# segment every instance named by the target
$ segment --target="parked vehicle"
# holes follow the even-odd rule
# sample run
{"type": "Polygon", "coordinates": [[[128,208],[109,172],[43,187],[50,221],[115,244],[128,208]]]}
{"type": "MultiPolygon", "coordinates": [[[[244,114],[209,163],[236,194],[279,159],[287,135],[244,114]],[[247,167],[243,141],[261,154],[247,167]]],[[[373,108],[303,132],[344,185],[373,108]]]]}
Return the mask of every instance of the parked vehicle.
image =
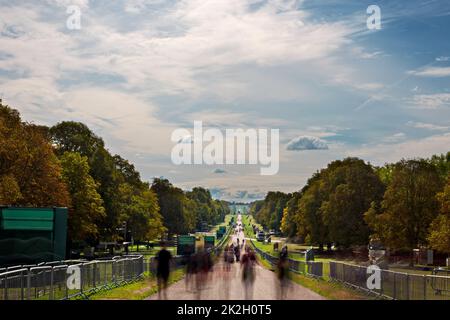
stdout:
{"type": "Polygon", "coordinates": [[[260,230],[257,234],[256,238],[258,242],[259,241],[264,242],[265,238],[265,233],[261,231],[260,230]]]}

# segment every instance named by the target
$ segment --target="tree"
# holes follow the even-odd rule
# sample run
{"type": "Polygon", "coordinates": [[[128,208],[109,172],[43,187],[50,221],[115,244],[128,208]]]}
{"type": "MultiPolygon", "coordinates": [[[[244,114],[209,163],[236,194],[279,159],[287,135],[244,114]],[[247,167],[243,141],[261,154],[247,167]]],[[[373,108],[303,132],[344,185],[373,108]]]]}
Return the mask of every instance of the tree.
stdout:
{"type": "Polygon", "coordinates": [[[261,224],[264,227],[269,229],[280,230],[281,222],[283,215],[283,211],[286,205],[287,201],[291,198],[291,194],[286,194],[282,192],[268,192],[264,200],[260,203],[253,207],[253,214],[257,222],[261,224]]]}
{"type": "Polygon", "coordinates": [[[287,202],[286,206],[283,211],[283,216],[281,222],[280,230],[288,237],[294,237],[297,233],[297,226],[295,222],[295,216],[298,211],[298,205],[301,194],[300,192],[294,192],[291,199],[287,202]]]}
{"type": "Polygon", "coordinates": [[[123,183],[120,187],[121,201],[123,216],[121,216],[121,221],[125,221],[127,223],[127,227],[131,232],[133,239],[138,241],[151,240],[161,237],[167,229],[163,225],[162,216],[160,215],[157,196],[152,190],[150,190],[148,185],[143,189],[137,189],[127,183],[123,183]]]}
{"type": "Polygon", "coordinates": [[[431,247],[432,248],[444,253],[450,254],[450,176],[447,180],[447,184],[442,192],[438,193],[437,198],[439,204],[440,210],[440,214],[435,218],[431,224],[430,229],[430,233],[428,237],[428,240],[431,247]]]}
{"type": "Polygon", "coordinates": [[[213,224],[223,221],[226,213],[224,209],[224,203],[212,199],[210,191],[204,188],[199,187],[195,187],[191,191],[186,193],[186,195],[189,199],[193,201],[194,210],[196,213],[196,224],[197,228],[200,228],[202,223],[213,224]]]}
{"type": "Polygon", "coordinates": [[[297,229],[297,235],[301,237],[305,243],[319,245],[321,250],[325,244],[329,243],[328,234],[328,230],[323,221],[321,207],[327,193],[321,191],[322,184],[319,178],[321,174],[317,174],[308,181],[307,187],[303,191],[297,206],[297,212],[294,218],[297,229]]]}
{"type": "Polygon", "coordinates": [[[103,140],[92,132],[86,125],[78,122],[66,121],[58,124],[49,129],[49,135],[55,147],[56,151],[60,156],[66,152],[76,152],[87,157],[90,169],[89,173],[98,184],[98,192],[103,200],[106,215],[98,225],[101,238],[107,240],[117,240],[120,236],[117,230],[121,223],[121,216],[123,216],[120,203],[120,192],[118,187],[128,179],[132,179],[131,174],[128,178],[119,170],[131,170],[131,166],[123,159],[118,156],[114,158],[105,147],[103,140]]]}
{"type": "Polygon", "coordinates": [[[176,234],[184,234],[193,231],[195,228],[196,223],[195,202],[187,197],[181,189],[175,187],[166,179],[155,178],[152,184],[151,189],[157,196],[161,214],[163,218],[164,226],[167,227],[169,235],[176,234]]]}
{"type": "Polygon", "coordinates": [[[105,215],[105,211],[101,197],[97,192],[98,184],[89,174],[88,158],[75,152],[65,152],[61,157],[62,173],[63,179],[68,187],[72,200],[72,204],[69,210],[68,225],[68,231],[69,237],[73,240],[77,240],[90,239],[92,243],[97,237],[99,232],[97,225],[105,215]]]}
{"type": "Polygon", "coordinates": [[[77,152],[84,156],[87,156],[90,160],[96,150],[104,148],[104,143],[102,139],[94,134],[85,124],[79,122],[67,121],[63,121],[54,126],[49,129],[49,135],[53,144],[57,146],[57,152],[61,155],[68,151],[73,152],[77,152]]]}
{"type": "Polygon", "coordinates": [[[427,160],[402,160],[396,164],[392,174],[392,181],[388,186],[384,195],[381,205],[373,204],[366,214],[365,218],[370,227],[374,230],[376,236],[387,246],[396,249],[406,249],[411,250],[421,245],[425,245],[427,241],[428,230],[431,223],[437,215],[438,205],[436,195],[442,186],[438,171],[435,166],[426,161],[427,160]]]}
{"type": "Polygon", "coordinates": [[[348,158],[341,161],[336,161],[330,164],[324,182],[328,197],[322,204],[320,209],[322,212],[323,221],[327,228],[329,239],[337,245],[341,245],[346,248],[352,245],[364,245],[368,243],[369,231],[368,226],[364,220],[364,213],[369,209],[372,202],[381,200],[384,190],[384,186],[370,165],[359,159],[355,158],[348,158]]]}
{"type": "Polygon", "coordinates": [[[70,202],[69,194],[61,176],[61,168],[58,160],[53,152],[52,147],[45,135],[42,127],[22,122],[17,111],[0,103],[0,199],[5,204],[27,206],[68,206],[70,202]]]}
{"type": "Polygon", "coordinates": [[[446,180],[450,173],[450,151],[445,154],[435,155],[433,155],[428,161],[429,163],[436,167],[440,177],[444,181],[446,180]]]}

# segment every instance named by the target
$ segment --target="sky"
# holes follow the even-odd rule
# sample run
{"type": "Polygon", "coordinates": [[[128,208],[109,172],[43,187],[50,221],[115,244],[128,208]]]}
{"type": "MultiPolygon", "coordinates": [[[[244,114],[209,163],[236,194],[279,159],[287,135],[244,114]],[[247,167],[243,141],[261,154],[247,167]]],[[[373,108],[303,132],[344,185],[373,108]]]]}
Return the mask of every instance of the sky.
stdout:
{"type": "Polygon", "coordinates": [[[245,202],[263,198],[268,190],[298,191],[313,173],[334,160],[352,156],[359,157],[375,165],[450,151],[450,1],[278,0],[212,0],[208,1],[140,0],[117,1],[76,0],[0,1],[0,96],[5,103],[19,110],[26,121],[50,126],[64,120],[81,121],[103,138],[110,152],[121,155],[134,163],[145,181],[162,176],[186,190],[199,185],[210,189],[214,197],[245,202]],[[280,129],[279,173],[269,176],[260,175],[259,165],[176,165],[171,162],[172,132],[180,128],[193,129],[194,121],[202,121],[205,128],[280,129]],[[367,7],[376,4],[380,9],[381,29],[369,29],[367,7]],[[67,28],[67,22],[74,11],[66,11],[73,4],[80,10],[80,29],[67,28]]]}

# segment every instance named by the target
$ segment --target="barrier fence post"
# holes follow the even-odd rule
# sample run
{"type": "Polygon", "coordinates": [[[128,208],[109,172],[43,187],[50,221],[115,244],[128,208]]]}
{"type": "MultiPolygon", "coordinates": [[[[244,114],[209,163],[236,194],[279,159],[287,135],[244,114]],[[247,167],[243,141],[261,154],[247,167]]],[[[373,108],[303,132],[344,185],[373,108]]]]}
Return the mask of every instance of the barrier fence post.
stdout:
{"type": "Polygon", "coordinates": [[[68,279],[68,275],[67,270],[68,272],[68,268],[67,266],[66,270],[64,278],[65,278],[65,298],[68,299],[69,294],[68,289],[69,291],[68,286],[68,282],[67,284],[68,279]]]}
{"type": "Polygon", "coordinates": [[[407,274],[406,279],[407,287],[406,300],[410,300],[410,295],[411,297],[410,293],[411,287],[410,283],[411,277],[410,278],[409,274],[407,274]]]}
{"type": "Polygon", "coordinates": [[[53,292],[54,286],[53,288],[54,276],[54,267],[51,267],[50,283],[50,287],[49,300],[53,300],[53,292]]]}
{"type": "Polygon", "coordinates": [[[8,299],[7,288],[7,274],[5,274],[4,277],[4,300],[6,301],[8,299]]]}
{"type": "Polygon", "coordinates": [[[21,280],[21,300],[24,300],[24,273],[23,275],[24,271],[22,269],[21,274],[21,278],[20,276],[21,280]]]}
{"type": "Polygon", "coordinates": [[[28,269],[27,278],[27,300],[31,300],[31,274],[30,269],[28,269]]]}
{"type": "Polygon", "coordinates": [[[97,262],[94,262],[93,267],[93,288],[96,288],[96,283],[97,267],[97,262]]]}
{"type": "Polygon", "coordinates": [[[83,276],[84,264],[80,264],[80,293],[83,294],[83,284],[84,286],[83,276]]]}
{"type": "Polygon", "coordinates": [[[394,301],[396,298],[396,274],[397,273],[393,272],[393,297],[394,301]]]}
{"type": "Polygon", "coordinates": [[[427,298],[427,275],[423,275],[423,290],[424,298],[422,299],[426,300],[427,298]]]}

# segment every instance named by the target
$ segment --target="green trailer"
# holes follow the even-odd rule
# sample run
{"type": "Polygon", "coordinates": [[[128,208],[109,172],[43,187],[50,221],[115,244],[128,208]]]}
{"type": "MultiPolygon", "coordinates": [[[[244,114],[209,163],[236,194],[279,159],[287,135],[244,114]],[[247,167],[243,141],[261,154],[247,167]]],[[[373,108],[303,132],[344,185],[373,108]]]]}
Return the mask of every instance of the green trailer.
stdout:
{"type": "Polygon", "coordinates": [[[67,222],[68,208],[36,208],[14,207],[0,207],[0,265],[33,264],[42,262],[62,260],[66,259],[67,222]]]}

